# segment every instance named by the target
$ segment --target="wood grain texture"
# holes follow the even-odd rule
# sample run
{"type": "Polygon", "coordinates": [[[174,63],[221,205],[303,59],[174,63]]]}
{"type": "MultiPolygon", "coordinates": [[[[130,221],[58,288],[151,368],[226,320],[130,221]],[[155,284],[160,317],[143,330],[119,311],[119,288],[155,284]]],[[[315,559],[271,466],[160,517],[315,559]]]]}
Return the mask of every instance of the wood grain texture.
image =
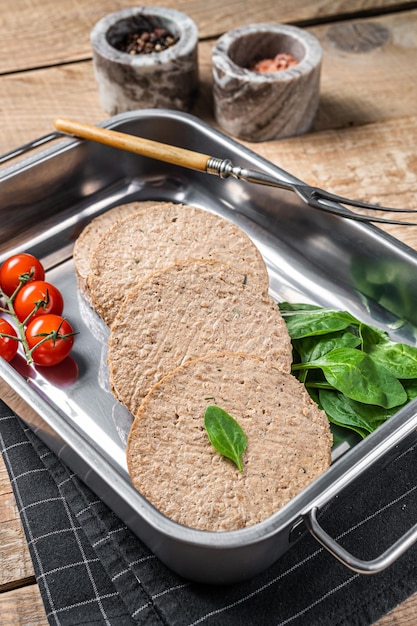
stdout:
{"type": "MultiPolygon", "coordinates": [[[[417,115],[417,83],[414,79],[414,73],[417,66],[417,12],[406,12],[362,21],[364,25],[381,25],[389,32],[389,38],[383,45],[365,53],[346,52],[328,42],[329,25],[308,29],[320,39],[324,53],[319,109],[314,129],[315,133],[300,137],[301,144],[308,150],[310,141],[320,131],[345,129],[348,135],[351,127],[408,116],[413,112],[417,115]],[[407,85],[407,97],[404,97],[404,85],[407,85]]],[[[0,137],[0,155],[29,140],[53,131],[52,120],[59,116],[94,124],[106,118],[106,113],[99,107],[98,96],[91,61],[78,63],[0,76],[1,103],[0,112],[0,122],[2,130],[0,137]]],[[[199,50],[200,84],[199,94],[192,113],[214,125],[212,98],[211,55],[213,40],[201,43],[199,50]]],[[[345,160],[343,146],[338,146],[336,133],[335,143],[327,147],[328,152],[334,146],[333,159],[345,160]]],[[[269,153],[280,152],[273,141],[269,153]]],[[[255,149],[269,146],[270,142],[265,144],[254,144],[255,149]]],[[[322,144],[327,142],[329,136],[323,135],[322,144]]],[[[355,149],[353,140],[350,147],[352,153],[355,149]]],[[[356,158],[361,158],[359,149],[356,158]]]]}
{"type": "Polygon", "coordinates": [[[134,153],[142,155],[148,158],[155,158],[161,161],[200,171],[205,172],[210,155],[205,155],[195,151],[187,150],[167,144],[162,143],[140,137],[134,137],[130,135],[113,130],[106,129],[76,121],[59,118],[53,123],[57,130],[79,137],[90,140],[134,153]]]}
{"type": "MultiPolygon", "coordinates": [[[[314,132],[290,139],[247,145],[266,158],[310,183],[350,197],[417,209],[417,88],[415,77],[417,62],[417,11],[408,11],[348,22],[340,21],[309,28],[321,41],[324,53],[320,102],[314,132]]],[[[0,154],[53,130],[53,120],[60,116],[96,124],[107,117],[100,107],[90,57],[89,30],[103,14],[137,4],[117,0],[14,0],[13,11],[0,11],[0,154]],[[11,73],[29,67],[30,71],[11,73]]],[[[394,0],[316,0],[260,0],[256,2],[233,0],[226,4],[218,0],[206,4],[198,0],[155,0],[155,4],[174,7],[186,12],[196,20],[203,38],[199,51],[200,91],[193,113],[214,125],[212,107],[211,48],[217,35],[237,25],[261,21],[298,22],[375,9],[384,10],[397,4],[394,0]]],[[[1,598],[0,625],[47,624],[38,588],[33,583],[33,568],[6,470],[0,460],[0,586],[1,598]],[[27,586],[10,591],[6,590],[20,585],[27,586]]],[[[378,626],[410,626],[417,622],[417,594],[414,595],[378,622],[378,626]]],[[[388,227],[391,233],[417,250],[417,227],[388,227]]]]}
{"type": "Polygon", "coordinates": [[[47,626],[48,623],[39,589],[36,584],[32,584],[25,587],[6,592],[1,595],[0,626],[47,626]]]}
{"type": "MultiPolygon", "coordinates": [[[[91,0],[87,2],[76,0],[13,0],[13,11],[0,11],[0,74],[25,69],[78,61],[91,57],[89,34],[94,24],[107,14],[132,6],[138,6],[138,2],[121,0],[91,0]]],[[[314,0],[266,0],[250,1],[230,0],[226,3],[221,0],[213,0],[204,3],[198,0],[154,0],[153,5],[171,7],[186,13],[195,20],[201,38],[215,37],[236,26],[260,22],[274,22],[293,23],[326,19],[340,15],[352,15],[362,11],[385,11],[399,3],[394,0],[314,0]]],[[[412,4],[412,0],[405,0],[402,5],[412,4]]]]}
{"type": "Polygon", "coordinates": [[[314,129],[323,130],[330,128],[347,128],[380,120],[396,118],[413,113],[417,113],[417,85],[415,79],[415,69],[417,61],[417,16],[415,12],[406,12],[352,22],[342,22],[336,25],[328,25],[313,28],[309,30],[318,37],[323,47],[323,62],[320,106],[314,129]],[[369,39],[374,43],[364,51],[360,51],[362,46],[369,44],[369,39]],[[384,33],[378,41],[377,31],[384,33]],[[334,31],[337,26],[337,39],[334,31]],[[343,45],[339,45],[343,36],[343,45]]]}
{"type": "MultiPolygon", "coordinates": [[[[302,138],[293,138],[277,142],[270,142],[257,147],[258,153],[310,184],[323,188],[348,198],[354,198],[391,207],[417,209],[417,161],[415,150],[417,139],[417,115],[349,129],[331,130],[310,136],[307,146],[302,138]]],[[[411,247],[417,249],[417,212],[403,216],[416,225],[409,227],[383,224],[382,228],[411,247]]],[[[396,218],[393,213],[381,213],[389,217],[396,218]]]]}
{"type": "Polygon", "coordinates": [[[33,567],[23,529],[18,512],[16,503],[6,469],[2,457],[0,457],[0,592],[7,590],[18,584],[23,584],[29,580],[34,581],[34,574],[33,567]]]}

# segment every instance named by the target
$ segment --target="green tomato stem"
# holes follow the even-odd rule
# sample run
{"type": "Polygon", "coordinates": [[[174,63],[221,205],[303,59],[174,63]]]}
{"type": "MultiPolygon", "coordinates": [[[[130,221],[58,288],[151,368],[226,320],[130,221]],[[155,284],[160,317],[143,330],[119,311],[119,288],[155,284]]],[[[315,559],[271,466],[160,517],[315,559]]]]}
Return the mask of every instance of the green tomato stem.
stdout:
{"type": "MultiPolygon", "coordinates": [[[[9,297],[0,289],[1,296],[5,299],[7,306],[6,312],[8,312],[12,318],[16,326],[18,334],[18,338],[14,337],[13,338],[20,342],[23,347],[27,363],[29,365],[33,363],[32,352],[29,347],[26,337],[25,332],[25,328],[24,323],[21,323],[17,316],[15,312],[13,303],[16,296],[22,285],[28,281],[20,280],[19,285],[10,297],[9,297]]],[[[2,337],[7,335],[1,334],[2,337]]]]}
{"type": "Polygon", "coordinates": [[[18,337],[12,336],[5,333],[0,333],[0,337],[6,337],[14,339],[22,344],[26,359],[27,364],[30,365],[34,362],[32,354],[40,345],[49,340],[56,341],[59,339],[67,339],[77,334],[76,332],[65,334],[60,334],[61,324],[58,329],[46,334],[39,334],[40,341],[30,349],[25,332],[25,327],[33,316],[40,308],[46,306],[49,301],[49,294],[47,293],[46,299],[36,302],[34,308],[24,321],[20,322],[15,312],[14,305],[14,301],[17,294],[23,285],[27,283],[30,279],[30,274],[22,275],[18,286],[10,297],[5,294],[0,288],[0,294],[6,302],[8,308],[0,307],[0,312],[9,313],[17,327],[18,337]]]}

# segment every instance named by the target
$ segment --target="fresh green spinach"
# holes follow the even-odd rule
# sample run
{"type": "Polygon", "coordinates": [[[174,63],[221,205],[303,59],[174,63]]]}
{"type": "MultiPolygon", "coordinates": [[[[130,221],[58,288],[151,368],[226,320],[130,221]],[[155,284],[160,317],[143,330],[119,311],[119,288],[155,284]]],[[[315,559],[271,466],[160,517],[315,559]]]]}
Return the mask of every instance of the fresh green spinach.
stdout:
{"type": "Polygon", "coordinates": [[[341,347],[332,350],[315,361],[293,365],[293,371],[305,369],[317,368],[321,369],[327,382],[333,387],[354,400],[368,404],[373,404],[388,408],[403,404],[407,399],[407,395],[400,381],[394,376],[386,368],[363,351],[357,349],[341,347]]]}
{"type": "Polygon", "coordinates": [[[328,309],[311,308],[313,309],[304,309],[300,312],[295,310],[286,310],[286,321],[289,332],[292,338],[296,339],[316,335],[325,335],[332,331],[339,331],[347,328],[357,320],[347,312],[341,311],[341,312],[328,309]]]}
{"type": "Polygon", "coordinates": [[[347,428],[364,437],[395,413],[411,399],[417,397],[417,347],[392,341],[387,333],[375,327],[363,323],[346,311],[338,311],[306,304],[293,304],[285,302],[278,304],[292,341],[294,360],[291,372],[304,383],[311,396],[326,413],[331,423],[342,428],[347,428]]]}

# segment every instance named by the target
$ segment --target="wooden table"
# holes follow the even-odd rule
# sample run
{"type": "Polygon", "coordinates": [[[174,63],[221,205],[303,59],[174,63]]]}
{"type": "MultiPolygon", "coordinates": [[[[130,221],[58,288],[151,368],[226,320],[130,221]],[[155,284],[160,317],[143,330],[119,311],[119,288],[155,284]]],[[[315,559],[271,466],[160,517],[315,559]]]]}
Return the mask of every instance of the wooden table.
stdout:
{"type": "MultiPolygon", "coordinates": [[[[200,0],[154,0],[151,4],[174,7],[187,13],[197,22],[200,35],[199,55],[201,88],[193,113],[214,125],[211,100],[211,48],[218,35],[236,26],[256,22],[285,22],[305,27],[320,39],[324,53],[320,105],[313,131],[305,136],[250,145],[258,153],[307,182],[341,194],[387,205],[417,208],[417,2],[389,0],[316,0],[310,3],[299,0],[237,0],[204,2],[200,0]]],[[[106,14],[138,3],[112,0],[12,0],[0,14],[0,154],[53,130],[52,119],[61,116],[96,124],[108,116],[99,107],[92,66],[89,33],[94,24],[106,14]]],[[[21,624],[43,625],[47,622],[8,476],[1,461],[0,469],[0,624],[17,626],[21,624]]],[[[378,622],[379,626],[417,623],[417,598],[417,593],[378,622]]],[[[390,232],[417,250],[417,227],[389,227],[390,232]]]]}

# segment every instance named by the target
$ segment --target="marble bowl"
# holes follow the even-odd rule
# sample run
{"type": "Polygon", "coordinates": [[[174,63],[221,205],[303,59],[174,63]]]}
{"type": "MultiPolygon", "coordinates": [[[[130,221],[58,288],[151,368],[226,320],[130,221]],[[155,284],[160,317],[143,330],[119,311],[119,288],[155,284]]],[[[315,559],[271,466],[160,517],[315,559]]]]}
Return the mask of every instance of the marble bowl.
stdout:
{"type": "Polygon", "coordinates": [[[177,10],[161,7],[147,6],[127,9],[107,15],[100,20],[91,31],[90,38],[93,54],[94,72],[98,88],[100,105],[110,116],[131,110],[149,108],[163,108],[187,111],[191,108],[194,97],[198,87],[198,56],[197,52],[198,36],[197,26],[189,16],[177,10]],[[165,28],[177,40],[175,44],[163,50],[149,53],[134,54],[118,49],[123,38],[130,34],[150,29],[165,28]]]}
{"type": "Polygon", "coordinates": [[[212,63],[215,117],[220,127],[231,135],[244,140],[256,142],[302,134],[311,128],[318,108],[319,98],[322,51],[319,41],[311,34],[299,28],[280,24],[253,24],[234,29],[220,37],[215,44],[212,53],[212,63]],[[262,73],[249,69],[255,60],[273,58],[279,53],[291,54],[298,63],[292,67],[278,71],[262,73]]]}

